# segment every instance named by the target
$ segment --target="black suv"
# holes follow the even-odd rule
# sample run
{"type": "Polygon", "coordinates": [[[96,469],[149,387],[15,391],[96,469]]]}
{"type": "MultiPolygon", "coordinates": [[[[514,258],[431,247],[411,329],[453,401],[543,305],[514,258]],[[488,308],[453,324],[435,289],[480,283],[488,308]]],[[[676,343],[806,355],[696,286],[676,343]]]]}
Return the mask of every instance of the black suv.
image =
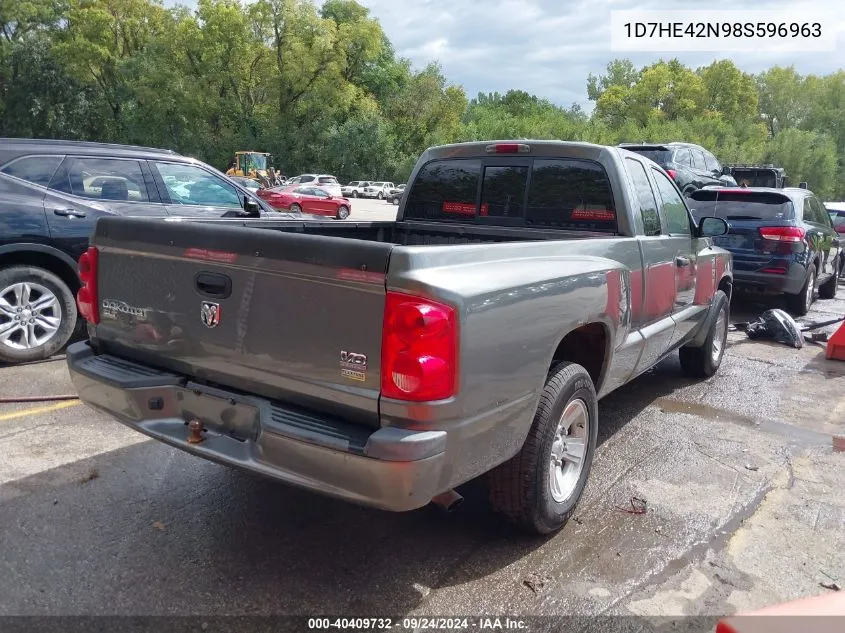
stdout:
{"type": "Polygon", "coordinates": [[[689,143],[674,142],[663,144],[620,144],[620,147],[644,156],[661,166],[674,180],[684,195],[688,197],[693,191],[709,186],[736,187],[738,182],[730,175],[730,170],[722,166],[715,156],[701,146],[689,143]]]}
{"type": "Polygon", "coordinates": [[[79,286],[76,268],[79,256],[85,251],[97,217],[113,214],[149,217],[187,216],[296,218],[274,210],[256,196],[206,164],[167,150],[84,142],[23,139],[0,139],[0,362],[25,362],[46,358],[62,348],[72,336],[78,324],[75,294],[79,286]]]}

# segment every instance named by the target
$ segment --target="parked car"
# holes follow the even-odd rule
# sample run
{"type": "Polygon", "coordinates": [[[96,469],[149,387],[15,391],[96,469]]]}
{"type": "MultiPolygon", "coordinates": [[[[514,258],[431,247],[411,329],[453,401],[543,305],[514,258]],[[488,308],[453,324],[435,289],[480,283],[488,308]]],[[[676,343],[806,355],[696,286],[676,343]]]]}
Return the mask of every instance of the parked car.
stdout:
{"type": "Polygon", "coordinates": [[[406,188],[406,184],[401,184],[396,187],[390,190],[385,198],[387,202],[398,205],[406,188]]]}
{"type": "Polygon", "coordinates": [[[698,377],[716,373],[725,352],[732,282],[731,255],[710,242],[728,229],[724,219],[693,220],[679,190],[660,166],[616,147],[549,141],[515,141],[431,147],[418,161],[396,223],[243,223],[264,228],[244,232],[216,223],[181,223],[165,234],[147,220],[102,218],[82,268],[86,284],[79,294],[82,312],[90,322],[91,340],[68,348],[69,373],[82,400],[150,437],[202,457],[260,473],[297,486],[385,510],[408,511],[432,502],[448,506],[460,497],[453,488],[488,472],[493,507],[529,531],[547,533],[560,529],[571,516],[587,482],[598,438],[598,401],[678,349],[683,370],[698,377]],[[224,245],[230,257],[198,264],[183,252],[208,243],[224,245]],[[105,300],[130,307],[124,312],[100,309],[105,300]],[[139,325],[152,323],[160,337],[137,333],[139,325]]]}
{"type": "Polygon", "coordinates": [[[394,188],[394,184],[389,182],[372,182],[362,191],[362,196],[366,198],[376,198],[381,200],[386,198],[390,190],[394,188]]]}
{"type": "Polygon", "coordinates": [[[296,214],[304,212],[311,215],[336,217],[338,219],[343,220],[350,216],[351,208],[351,201],[344,197],[335,197],[322,188],[295,185],[287,187],[260,190],[257,194],[277,210],[287,210],[296,214]]]}
{"type": "Polygon", "coordinates": [[[723,187],[737,186],[737,182],[730,174],[730,170],[722,166],[713,154],[702,147],[691,143],[672,142],[664,144],[621,144],[620,147],[647,157],[665,169],[685,196],[700,188],[716,185],[723,187]]]}
{"type": "Polygon", "coordinates": [[[355,198],[360,197],[363,193],[364,188],[370,185],[370,181],[353,181],[341,187],[341,192],[343,196],[355,198]]]}
{"type": "Polygon", "coordinates": [[[120,145],[52,140],[0,139],[0,361],[9,363],[33,361],[49,357],[66,344],[75,331],[82,336],[84,328],[78,326],[74,294],[79,287],[77,260],[86,249],[97,218],[118,215],[162,218],[175,216],[240,217],[280,215],[250,192],[210,166],[167,150],[120,145]]]}
{"type": "Polygon", "coordinates": [[[317,186],[326,191],[331,195],[337,197],[343,196],[342,190],[338,181],[335,177],[330,175],[306,174],[292,178],[288,181],[285,186],[306,184],[313,186],[317,186]]]}
{"type": "Polygon", "coordinates": [[[261,187],[260,183],[252,179],[244,177],[238,176],[229,176],[230,179],[237,184],[255,194],[261,187]]]}
{"type": "Polygon", "coordinates": [[[726,220],[730,227],[729,233],[713,241],[733,254],[735,285],[738,290],[785,295],[789,310],[800,317],[808,313],[817,287],[820,297],[828,299],[836,296],[843,255],[840,245],[841,240],[822,204],[810,190],[798,188],[749,188],[695,191],[690,198],[690,204],[696,217],[713,216],[726,220]]]}

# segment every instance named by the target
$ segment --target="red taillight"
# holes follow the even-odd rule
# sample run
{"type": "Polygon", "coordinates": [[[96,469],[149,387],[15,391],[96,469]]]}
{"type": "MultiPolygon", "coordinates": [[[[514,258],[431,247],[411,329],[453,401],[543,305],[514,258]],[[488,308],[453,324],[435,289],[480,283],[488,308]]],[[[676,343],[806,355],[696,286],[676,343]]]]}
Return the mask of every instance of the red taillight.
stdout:
{"type": "Polygon", "coordinates": [[[381,362],[381,392],[384,397],[415,402],[441,400],[454,396],[457,391],[457,323],[455,309],[450,306],[427,299],[390,291],[386,295],[384,317],[381,362]]]}
{"type": "Polygon", "coordinates": [[[670,177],[671,178],[674,180],[676,179],[676,172],[675,170],[667,169],[666,172],[670,177]]]}
{"type": "Polygon", "coordinates": [[[530,148],[528,144],[510,143],[500,143],[498,144],[491,144],[486,147],[486,152],[489,153],[505,154],[514,153],[530,153],[530,148]]]}
{"type": "Polygon", "coordinates": [[[99,324],[99,315],[97,285],[98,279],[98,248],[90,247],[81,256],[78,263],[78,270],[81,286],[77,294],[77,303],[79,314],[87,321],[92,324],[99,324]]]}
{"type": "Polygon", "coordinates": [[[787,269],[782,267],[773,267],[771,268],[765,268],[758,271],[762,273],[775,274],[787,274],[787,269]]]}
{"type": "Polygon", "coordinates": [[[760,227],[759,232],[762,238],[767,240],[787,242],[801,242],[805,236],[805,232],[803,228],[795,227],[760,227]]]}

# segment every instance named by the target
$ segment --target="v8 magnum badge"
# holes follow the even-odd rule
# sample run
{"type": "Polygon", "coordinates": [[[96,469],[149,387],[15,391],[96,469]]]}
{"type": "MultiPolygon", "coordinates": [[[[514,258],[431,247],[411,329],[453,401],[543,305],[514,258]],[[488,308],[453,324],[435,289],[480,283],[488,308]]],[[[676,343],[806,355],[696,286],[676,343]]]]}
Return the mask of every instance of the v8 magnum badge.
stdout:
{"type": "Polygon", "coordinates": [[[341,374],[347,378],[358,381],[365,381],[367,377],[367,356],[364,354],[344,351],[340,351],[340,360],[341,374]]]}
{"type": "Polygon", "coordinates": [[[214,328],[219,324],[221,313],[219,304],[207,301],[203,301],[201,307],[201,322],[209,328],[214,328]]]}

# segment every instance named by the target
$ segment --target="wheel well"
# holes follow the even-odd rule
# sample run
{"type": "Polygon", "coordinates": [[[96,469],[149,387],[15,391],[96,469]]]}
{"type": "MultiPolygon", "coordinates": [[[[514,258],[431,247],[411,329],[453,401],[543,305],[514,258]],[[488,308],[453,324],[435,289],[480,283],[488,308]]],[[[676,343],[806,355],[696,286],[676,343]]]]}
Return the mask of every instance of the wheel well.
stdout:
{"type": "Polygon", "coordinates": [[[718,289],[724,291],[728,299],[730,303],[732,296],[732,291],[733,287],[732,280],[728,277],[724,277],[719,281],[718,289]]]}
{"type": "Polygon", "coordinates": [[[0,254],[0,269],[16,266],[30,266],[45,269],[59,277],[68,287],[75,296],[80,286],[76,271],[70,268],[67,263],[56,257],[46,253],[30,251],[14,251],[8,253],[0,254]]]}
{"type": "Polygon", "coordinates": [[[552,366],[561,361],[573,362],[583,366],[589,374],[597,391],[599,390],[601,381],[603,377],[608,355],[608,335],[605,327],[600,323],[591,323],[582,326],[568,333],[558,345],[553,355],[552,366]]]}

